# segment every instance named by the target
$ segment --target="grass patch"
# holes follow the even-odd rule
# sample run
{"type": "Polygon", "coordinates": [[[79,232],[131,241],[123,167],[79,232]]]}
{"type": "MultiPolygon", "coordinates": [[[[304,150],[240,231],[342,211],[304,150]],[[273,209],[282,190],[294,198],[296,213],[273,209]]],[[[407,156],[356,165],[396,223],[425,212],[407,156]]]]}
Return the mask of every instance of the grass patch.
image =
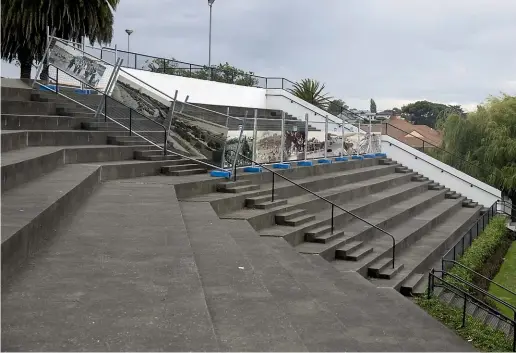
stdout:
{"type": "MultiPolygon", "coordinates": [[[[516,292],[516,242],[513,242],[506,255],[500,270],[494,279],[494,281],[514,292],[516,292]]],[[[516,307],[516,296],[515,296],[500,288],[492,284],[489,288],[490,293],[516,307]]],[[[512,318],[514,314],[512,310],[502,305],[498,304],[498,308],[502,313],[511,318],[512,318]]]]}
{"type": "Polygon", "coordinates": [[[495,330],[491,327],[480,322],[469,315],[466,316],[466,326],[462,328],[462,310],[442,303],[438,298],[427,299],[425,296],[415,298],[416,303],[432,316],[442,322],[444,325],[453,330],[464,339],[472,344],[476,348],[485,352],[491,352],[512,351],[512,342],[507,338],[503,332],[495,330]]]}

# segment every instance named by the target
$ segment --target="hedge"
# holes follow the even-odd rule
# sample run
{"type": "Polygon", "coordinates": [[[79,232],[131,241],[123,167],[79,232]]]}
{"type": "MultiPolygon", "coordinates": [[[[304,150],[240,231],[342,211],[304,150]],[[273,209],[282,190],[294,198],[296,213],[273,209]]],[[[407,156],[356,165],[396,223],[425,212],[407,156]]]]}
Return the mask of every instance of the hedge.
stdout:
{"type": "MultiPolygon", "coordinates": [[[[459,263],[472,269],[477,272],[482,276],[477,275],[460,266],[455,266],[448,272],[461,278],[470,283],[474,284],[487,292],[489,289],[490,282],[483,277],[494,278],[499,271],[506,253],[511,244],[510,234],[506,227],[506,219],[502,216],[494,217],[482,233],[474,240],[472,244],[458,260],[459,263]]],[[[487,296],[464,284],[464,283],[453,278],[448,278],[449,282],[467,291],[476,298],[481,300],[492,306],[497,306],[498,303],[487,296]]]]}

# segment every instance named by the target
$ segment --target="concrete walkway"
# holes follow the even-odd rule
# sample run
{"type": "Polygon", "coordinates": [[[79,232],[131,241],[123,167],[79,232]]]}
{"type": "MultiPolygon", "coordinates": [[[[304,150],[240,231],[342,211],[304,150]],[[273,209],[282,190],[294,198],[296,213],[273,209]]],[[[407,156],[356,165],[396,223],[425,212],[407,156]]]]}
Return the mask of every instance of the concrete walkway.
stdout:
{"type": "Polygon", "coordinates": [[[342,273],[318,256],[303,256],[281,239],[260,237],[244,220],[220,220],[207,202],[178,202],[169,178],[151,177],[105,183],[59,231],[59,235],[30,261],[14,280],[2,289],[2,351],[329,351],[472,351],[471,346],[398,293],[379,289],[355,273],[342,273]]]}

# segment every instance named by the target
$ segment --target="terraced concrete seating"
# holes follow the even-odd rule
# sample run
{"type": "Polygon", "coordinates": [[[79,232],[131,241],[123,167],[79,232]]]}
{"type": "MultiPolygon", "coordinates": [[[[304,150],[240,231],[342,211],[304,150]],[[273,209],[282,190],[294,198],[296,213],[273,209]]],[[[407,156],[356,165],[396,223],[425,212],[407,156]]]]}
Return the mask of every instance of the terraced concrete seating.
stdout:
{"type": "Polygon", "coordinates": [[[178,193],[185,200],[210,202],[221,218],[246,220],[263,237],[282,237],[301,254],[321,256],[342,272],[354,271],[369,279],[379,287],[394,288],[409,296],[425,290],[424,274],[476,220],[483,210],[481,206],[411,170],[392,160],[383,158],[343,161],[306,168],[297,167],[277,172],[332,202],[345,210],[363,218],[367,223],[338,208],[333,208],[333,230],[331,204],[276,176],[273,201],[272,194],[271,173],[267,172],[240,176],[236,182],[227,182],[198,189],[196,195],[192,192],[178,193]],[[392,262],[393,247],[392,238],[371,225],[381,228],[394,236],[395,266],[392,262]]]}
{"type": "MultiPolygon", "coordinates": [[[[204,166],[189,159],[171,155],[164,157],[163,152],[140,137],[130,136],[126,130],[117,125],[95,126],[103,130],[87,130],[90,124],[98,123],[79,106],[60,97],[46,100],[29,88],[16,88],[2,87],[2,112],[1,116],[2,136],[1,166],[2,208],[2,281],[9,276],[39,248],[41,243],[54,234],[55,227],[78,207],[96,188],[99,182],[116,179],[158,175],[164,172],[170,175],[187,175],[203,173],[208,177],[204,166]],[[76,111],[73,115],[59,115],[59,108],[76,111]]],[[[147,136],[152,133],[164,133],[147,131],[147,136]]]]}

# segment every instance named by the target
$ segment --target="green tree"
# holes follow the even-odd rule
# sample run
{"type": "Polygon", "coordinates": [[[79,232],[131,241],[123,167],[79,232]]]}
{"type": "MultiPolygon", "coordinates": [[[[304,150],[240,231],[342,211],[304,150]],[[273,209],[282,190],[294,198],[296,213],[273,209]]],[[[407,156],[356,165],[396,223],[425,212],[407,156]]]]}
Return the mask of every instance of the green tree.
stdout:
{"type": "Polygon", "coordinates": [[[311,79],[304,79],[294,84],[292,89],[288,89],[288,91],[297,97],[314,105],[318,107],[326,110],[330,101],[332,101],[332,97],[328,97],[328,94],[323,92],[325,88],[325,84],[321,84],[319,81],[311,79]]]}
{"type": "MultiPolygon", "coordinates": [[[[444,123],[443,148],[455,155],[462,156],[464,162],[447,153],[438,154],[439,159],[501,190],[511,198],[513,205],[516,205],[516,97],[505,95],[501,97],[492,97],[483,105],[478,107],[476,111],[465,116],[459,112],[449,115],[444,123]]],[[[513,210],[513,217],[516,221],[516,211],[513,210]]]]}
{"type": "Polygon", "coordinates": [[[205,66],[192,65],[178,62],[174,59],[158,59],[158,58],[147,62],[147,67],[150,71],[164,73],[172,75],[195,78],[197,79],[208,80],[244,86],[255,86],[259,83],[253,72],[246,72],[233,66],[226,62],[226,63],[211,67],[205,66]]]}
{"type": "Polygon", "coordinates": [[[407,120],[415,124],[422,125],[426,125],[435,128],[438,120],[441,116],[444,120],[448,114],[457,113],[461,115],[465,114],[460,106],[453,106],[437,103],[426,101],[418,101],[402,107],[402,113],[407,120]]]}
{"type": "Polygon", "coordinates": [[[373,113],[377,113],[377,107],[375,102],[374,99],[371,98],[370,101],[370,112],[373,113]]]}
{"type": "Polygon", "coordinates": [[[4,0],[1,4],[2,19],[1,30],[2,39],[1,48],[2,59],[9,61],[18,60],[20,67],[20,78],[30,79],[31,70],[33,61],[41,61],[46,47],[46,33],[47,27],[56,30],[56,36],[68,40],[82,42],[84,36],[88,38],[91,44],[96,42],[103,43],[108,43],[112,40],[113,13],[120,0],[98,0],[94,1],[74,0],[53,1],[49,0],[4,0]]]}
{"type": "Polygon", "coordinates": [[[336,99],[329,101],[327,111],[332,114],[337,116],[338,115],[342,113],[343,109],[347,109],[349,108],[348,105],[346,105],[344,101],[340,99],[336,99]]]}

